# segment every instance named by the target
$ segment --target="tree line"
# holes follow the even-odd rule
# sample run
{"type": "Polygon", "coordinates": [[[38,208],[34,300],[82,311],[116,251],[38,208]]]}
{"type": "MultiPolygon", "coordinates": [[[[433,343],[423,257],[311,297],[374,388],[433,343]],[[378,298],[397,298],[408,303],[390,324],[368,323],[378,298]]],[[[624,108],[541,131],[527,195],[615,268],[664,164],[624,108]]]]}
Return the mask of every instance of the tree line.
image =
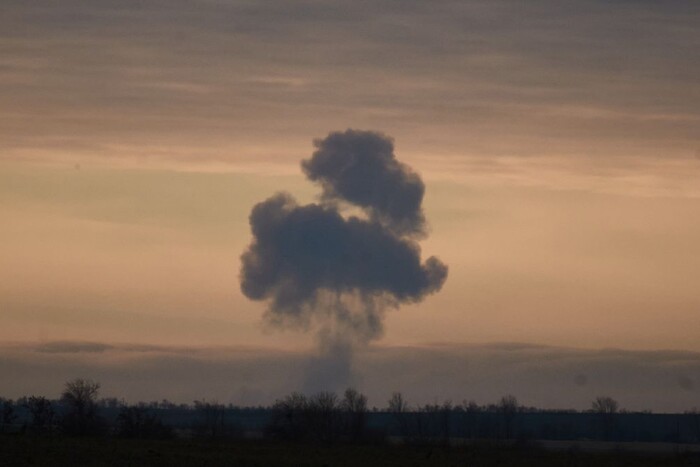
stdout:
{"type": "MultiPolygon", "coordinates": [[[[263,421],[258,433],[266,438],[299,442],[333,443],[338,442],[360,443],[381,441],[391,434],[406,442],[448,442],[455,436],[463,438],[491,438],[510,439],[523,434],[514,430],[515,422],[522,413],[576,413],[576,411],[549,411],[523,406],[514,395],[505,395],[495,403],[482,405],[466,400],[460,403],[447,401],[411,406],[401,392],[393,393],[384,408],[369,407],[367,397],[356,389],[348,388],[340,395],[325,390],[309,396],[295,391],[266,407],[242,407],[198,400],[190,404],[175,404],[166,400],[148,403],[128,404],[115,398],[99,399],[100,383],[91,380],[79,378],[66,382],[58,400],[51,400],[42,396],[23,397],[15,401],[0,398],[0,432],[51,435],[84,436],[109,435],[130,438],[166,438],[184,434],[163,420],[163,415],[173,412],[187,412],[193,414],[191,425],[184,435],[213,439],[244,436],[246,429],[238,423],[247,412],[258,414],[263,421]],[[103,414],[107,412],[117,415],[108,419],[103,414]],[[379,422],[369,425],[370,416],[379,422]]],[[[610,439],[615,435],[617,415],[626,413],[612,397],[600,396],[593,400],[587,414],[592,415],[599,439],[610,439]]],[[[693,410],[684,415],[700,443],[700,412],[693,410]]]]}

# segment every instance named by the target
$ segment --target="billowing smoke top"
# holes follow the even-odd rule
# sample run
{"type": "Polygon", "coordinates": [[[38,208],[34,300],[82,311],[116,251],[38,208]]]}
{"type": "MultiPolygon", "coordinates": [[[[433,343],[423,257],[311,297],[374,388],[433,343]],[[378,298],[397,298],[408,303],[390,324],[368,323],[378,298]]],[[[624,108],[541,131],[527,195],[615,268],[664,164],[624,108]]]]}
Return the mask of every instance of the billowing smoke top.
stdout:
{"type": "Polygon", "coordinates": [[[268,320],[283,325],[295,324],[303,326],[320,321],[322,335],[349,334],[354,341],[364,341],[381,336],[383,309],[388,305],[420,301],[423,297],[440,289],[447,276],[447,266],[434,256],[421,263],[419,246],[415,238],[424,232],[425,224],[421,206],[425,186],[416,174],[394,158],[392,139],[375,132],[348,130],[329,134],[325,139],[315,141],[317,152],[301,164],[309,179],[320,182],[323,188],[322,204],[299,205],[289,194],[279,193],[253,207],[250,222],[254,240],[242,256],[241,289],[251,299],[269,301],[268,320]],[[364,210],[368,218],[340,215],[338,200],[353,204],[364,210]]]}
{"type": "Polygon", "coordinates": [[[425,221],[421,206],[425,188],[421,179],[404,164],[397,161],[394,155],[393,140],[379,133],[364,131],[348,130],[329,134],[325,139],[313,141],[317,148],[311,159],[302,162],[302,167],[309,180],[320,182],[323,188],[323,198],[328,201],[341,200],[354,204],[366,210],[372,219],[380,222],[400,234],[423,233],[425,221]]]}

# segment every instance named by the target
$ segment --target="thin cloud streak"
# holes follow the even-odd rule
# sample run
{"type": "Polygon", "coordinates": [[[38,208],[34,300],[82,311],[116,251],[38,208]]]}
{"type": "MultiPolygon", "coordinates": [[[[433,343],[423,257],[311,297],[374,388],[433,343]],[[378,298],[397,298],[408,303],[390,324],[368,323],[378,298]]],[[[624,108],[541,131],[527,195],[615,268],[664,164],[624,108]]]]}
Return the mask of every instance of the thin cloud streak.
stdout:
{"type": "MultiPolygon", "coordinates": [[[[0,137],[3,158],[136,165],[147,162],[161,167],[226,166],[235,171],[259,160],[261,172],[271,165],[290,168],[307,149],[306,135],[346,126],[378,128],[397,137],[410,164],[423,155],[436,156],[428,172],[448,173],[453,165],[476,158],[498,158],[507,170],[522,171],[534,183],[521,159],[537,156],[555,176],[575,184],[609,187],[627,183],[614,175],[606,181],[585,176],[585,166],[607,165],[613,159],[634,177],[648,160],[675,165],[693,157],[698,149],[699,96],[694,91],[700,65],[698,57],[700,8],[692,2],[667,2],[447,1],[423,3],[386,1],[364,4],[341,2],[199,2],[148,3],[108,2],[6,2],[1,23],[5,54],[0,80],[6,91],[0,98],[3,121],[0,137]]],[[[680,178],[663,172],[660,183],[673,184],[680,178]]]]}

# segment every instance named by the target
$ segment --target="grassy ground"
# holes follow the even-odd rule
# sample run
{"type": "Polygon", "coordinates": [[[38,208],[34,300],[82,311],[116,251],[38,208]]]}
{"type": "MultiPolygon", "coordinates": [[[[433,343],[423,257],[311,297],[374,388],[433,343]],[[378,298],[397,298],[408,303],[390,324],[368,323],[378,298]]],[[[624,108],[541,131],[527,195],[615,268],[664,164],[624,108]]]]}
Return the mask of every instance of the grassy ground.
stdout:
{"type": "Polygon", "coordinates": [[[166,466],[170,467],[187,466],[287,466],[332,467],[355,466],[365,467],[378,466],[458,466],[462,467],[489,466],[628,466],[700,466],[700,457],[671,455],[642,456],[625,453],[595,454],[568,452],[550,452],[531,447],[509,448],[485,445],[455,448],[400,446],[318,446],[265,442],[206,442],[186,440],[153,441],[98,438],[79,439],[58,437],[0,436],[0,467],[25,466],[121,466],[166,466]]]}

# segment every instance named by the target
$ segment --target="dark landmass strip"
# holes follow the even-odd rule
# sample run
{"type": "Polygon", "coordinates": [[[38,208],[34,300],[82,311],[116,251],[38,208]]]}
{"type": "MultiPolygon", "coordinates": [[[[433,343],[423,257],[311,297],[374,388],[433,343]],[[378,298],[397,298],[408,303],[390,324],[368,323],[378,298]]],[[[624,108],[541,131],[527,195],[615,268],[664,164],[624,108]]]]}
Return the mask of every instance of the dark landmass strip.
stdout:
{"type": "Polygon", "coordinates": [[[121,466],[188,466],[364,466],[563,466],[567,465],[576,466],[699,466],[700,456],[691,453],[653,454],[644,455],[620,450],[603,453],[590,453],[575,449],[560,451],[545,450],[536,445],[527,443],[512,445],[485,442],[461,447],[389,445],[329,445],[260,441],[146,440],[133,440],[114,438],[31,437],[12,435],[0,435],[0,465],[4,467],[37,466],[121,466]]]}
{"type": "Polygon", "coordinates": [[[29,396],[14,400],[0,398],[0,467],[37,465],[42,466],[160,466],[248,465],[252,466],[439,465],[540,465],[649,465],[700,466],[700,412],[693,410],[683,414],[658,414],[623,411],[612,397],[598,396],[588,411],[553,411],[521,406],[513,395],[503,396],[497,403],[481,406],[471,401],[456,405],[449,402],[410,406],[400,392],[393,393],[385,409],[368,408],[366,395],[349,387],[341,397],[327,390],[308,396],[294,391],[268,407],[241,407],[197,400],[191,405],[163,401],[130,405],[114,398],[98,399],[100,383],[80,378],[67,382],[60,399],[52,400],[42,396],[29,396]]]}

